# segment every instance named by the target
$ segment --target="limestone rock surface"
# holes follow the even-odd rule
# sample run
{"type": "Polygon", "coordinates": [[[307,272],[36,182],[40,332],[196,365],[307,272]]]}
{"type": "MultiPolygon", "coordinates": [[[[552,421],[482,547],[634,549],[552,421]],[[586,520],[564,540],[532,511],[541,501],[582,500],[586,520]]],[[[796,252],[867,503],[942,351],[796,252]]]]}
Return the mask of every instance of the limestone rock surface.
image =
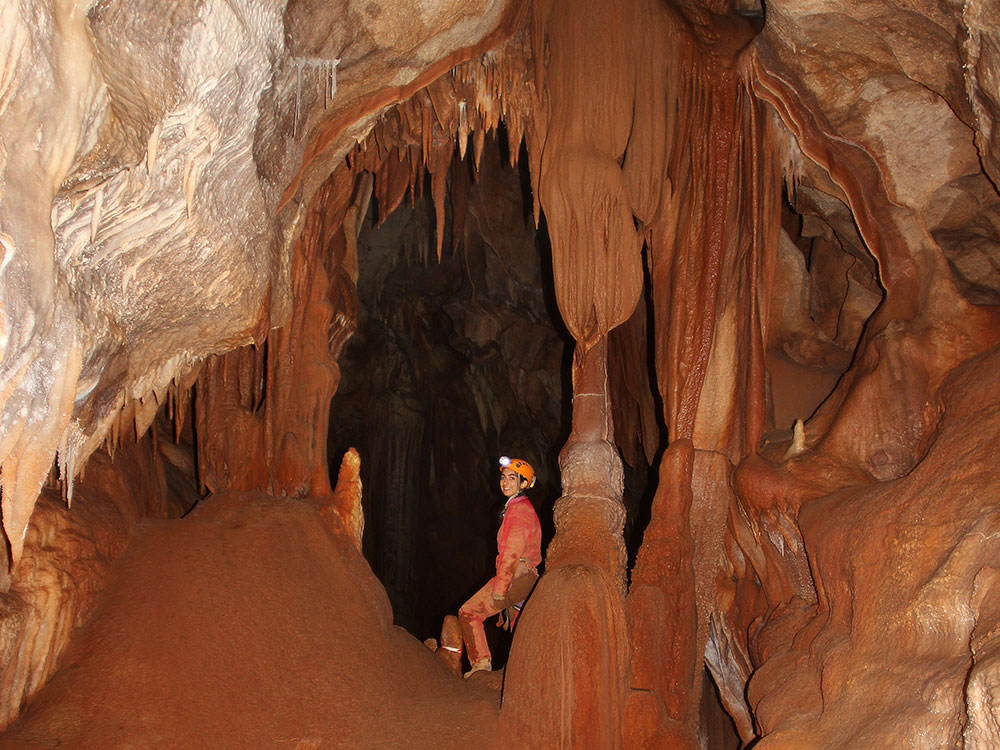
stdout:
{"type": "MultiPolygon", "coordinates": [[[[43,643],[12,602],[34,574],[55,581],[70,561],[61,545],[44,564],[39,554],[64,524],[48,494],[33,526],[35,500],[46,483],[73,497],[73,478],[102,442],[145,433],[163,404],[186,416],[194,380],[198,461],[184,449],[163,447],[204,488],[321,499],[353,537],[334,541],[360,579],[358,474],[350,460],[332,506],[326,428],[350,412],[328,412],[342,378],[375,438],[363,461],[408,490],[414,463],[450,495],[437,510],[453,511],[460,483],[441,456],[457,454],[471,464],[504,434],[519,434],[553,466],[561,449],[563,486],[548,572],[514,642],[506,705],[496,725],[540,745],[572,744],[573,731],[612,747],[697,746],[713,713],[703,660],[741,743],[763,749],[815,747],[992,747],[1000,744],[995,557],[1000,321],[1000,9],[996,0],[810,3],[806,0],[547,3],[278,0],[52,4],[19,0],[0,6],[0,191],[0,479],[5,540],[3,653],[45,652],[2,677],[17,699],[50,667],[63,636],[43,643]],[[551,235],[553,305],[538,305],[525,288],[542,282],[527,214],[551,235]],[[525,154],[524,172],[498,177],[488,133],[502,122],[512,163],[525,154]],[[561,318],[577,349],[566,359],[540,308],[561,318]],[[641,474],[656,496],[626,504],[623,484],[641,474]],[[446,292],[483,290],[441,306],[446,292]],[[483,196],[524,190],[524,202],[483,196]],[[409,197],[409,208],[375,231],[409,197]]],[[[417,512],[401,501],[374,506],[410,561],[417,512]]],[[[45,603],[52,581],[36,591],[45,624],[64,634],[86,606],[45,603]]],[[[244,519],[261,538],[287,499],[244,519]]],[[[106,566],[100,523],[79,551],[106,566]]],[[[67,715],[73,705],[54,682],[47,707],[67,715]]],[[[382,599],[373,629],[389,633],[382,599]]]]}
{"type": "MultiPolygon", "coordinates": [[[[58,450],[66,483],[134,402],[141,402],[134,425],[143,433],[170,385],[208,355],[256,341],[289,316],[291,241],[301,217],[293,206],[278,214],[279,200],[301,167],[307,140],[322,124],[341,119],[361,127],[421,75],[439,75],[501,24],[503,2],[419,2],[407,13],[370,4],[255,3],[202,0],[191,3],[103,3],[41,6],[26,0],[4,4],[1,26],[7,43],[0,111],[2,201],[0,205],[4,307],[0,324],[0,409],[4,531],[16,562],[35,498],[58,450]]],[[[349,136],[313,139],[309,154],[337,161],[346,151],[349,136]]],[[[307,198],[330,171],[306,187],[307,198]]]]}

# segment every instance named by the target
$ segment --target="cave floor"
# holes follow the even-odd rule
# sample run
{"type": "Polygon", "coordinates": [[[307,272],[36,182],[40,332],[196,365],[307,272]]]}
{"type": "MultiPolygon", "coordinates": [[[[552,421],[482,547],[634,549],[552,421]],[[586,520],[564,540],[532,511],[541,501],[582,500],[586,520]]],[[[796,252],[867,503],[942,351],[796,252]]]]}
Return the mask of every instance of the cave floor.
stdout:
{"type": "Polygon", "coordinates": [[[362,558],[344,537],[328,533],[311,503],[284,499],[231,494],[211,497],[183,520],[145,522],[127,550],[115,561],[103,596],[89,623],[77,630],[57,672],[0,740],[0,747],[146,748],[155,747],[314,748],[451,748],[472,744],[487,749],[498,734],[499,694],[483,683],[466,682],[450,674],[430,650],[392,623],[386,595],[362,558]]]}

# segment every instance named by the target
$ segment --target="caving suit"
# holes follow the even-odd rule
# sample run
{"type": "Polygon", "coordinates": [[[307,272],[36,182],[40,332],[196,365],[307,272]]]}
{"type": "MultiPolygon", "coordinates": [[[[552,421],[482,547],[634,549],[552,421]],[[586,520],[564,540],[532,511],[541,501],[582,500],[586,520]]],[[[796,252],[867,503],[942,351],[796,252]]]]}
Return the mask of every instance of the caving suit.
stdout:
{"type": "MultiPolygon", "coordinates": [[[[507,501],[497,538],[498,552],[496,560],[496,575],[460,608],[458,616],[470,664],[483,659],[491,658],[483,624],[485,619],[500,612],[506,605],[494,604],[494,596],[506,596],[511,583],[517,576],[536,570],[541,561],[541,530],[539,520],[528,498],[522,493],[507,501]]],[[[512,605],[521,602],[508,602],[512,605]]]]}

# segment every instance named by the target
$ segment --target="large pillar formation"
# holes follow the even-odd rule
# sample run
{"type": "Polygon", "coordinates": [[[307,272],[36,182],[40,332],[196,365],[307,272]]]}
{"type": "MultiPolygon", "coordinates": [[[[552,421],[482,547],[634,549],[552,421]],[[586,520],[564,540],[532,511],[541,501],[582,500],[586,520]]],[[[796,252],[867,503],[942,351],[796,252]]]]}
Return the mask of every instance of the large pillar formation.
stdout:
{"type": "Polygon", "coordinates": [[[668,69],[668,90],[683,92],[673,100],[671,116],[691,130],[675,124],[664,171],[686,176],[668,188],[670,209],[659,213],[652,222],[649,242],[653,291],[656,374],[670,441],[663,457],[651,516],[633,574],[628,609],[633,654],[629,723],[656,747],[668,736],[681,747],[696,747],[703,655],[707,638],[709,606],[700,606],[692,517],[717,516],[729,506],[726,496],[718,493],[697,496],[691,485],[705,482],[695,467],[717,465],[716,461],[697,461],[699,454],[726,458],[730,467],[758,447],[764,424],[764,369],[765,313],[777,240],[781,175],[774,135],[765,108],[751,97],[732,61],[689,40],[676,56],[689,62],[668,69]],[[673,77],[683,69],[687,87],[673,77]]]}
{"type": "Polygon", "coordinates": [[[552,248],[557,301],[566,324],[577,343],[573,363],[573,431],[559,458],[564,492],[554,508],[556,534],[546,557],[546,572],[522,618],[507,670],[505,706],[520,741],[531,746],[622,747],[628,650],[624,613],[625,574],[623,468],[613,441],[607,374],[607,332],[629,318],[642,291],[641,239],[636,230],[619,161],[626,150],[631,124],[633,77],[626,55],[629,23],[628,7],[600,0],[575,3],[534,3],[533,29],[539,102],[529,143],[533,163],[540,166],[536,190],[547,219],[552,248]]]}
{"type": "Polygon", "coordinates": [[[560,457],[564,493],[555,507],[556,535],[547,554],[546,572],[520,626],[508,668],[505,707],[521,737],[541,746],[610,747],[696,747],[703,653],[707,639],[708,607],[699,607],[691,517],[718,517],[726,496],[693,492],[696,468],[719,463],[696,460],[700,451],[719,453],[734,463],[757,446],[764,423],[763,345],[766,326],[763,314],[777,229],[780,170],[765,108],[751,97],[736,62],[755,30],[745,20],[687,7],[684,12],[647,0],[624,4],[595,1],[567,7],[536,3],[533,28],[538,104],[527,140],[539,199],[548,223],[558,304],[577,345],[573,373],[573,431],[560,457]],[[662,460],[658,493],[625,606],[620,466],[609,409],[606,336],[632,314],[642,287],[641,246],[644,240],[649,250],[657,379],[671,444],[662,460]]]}

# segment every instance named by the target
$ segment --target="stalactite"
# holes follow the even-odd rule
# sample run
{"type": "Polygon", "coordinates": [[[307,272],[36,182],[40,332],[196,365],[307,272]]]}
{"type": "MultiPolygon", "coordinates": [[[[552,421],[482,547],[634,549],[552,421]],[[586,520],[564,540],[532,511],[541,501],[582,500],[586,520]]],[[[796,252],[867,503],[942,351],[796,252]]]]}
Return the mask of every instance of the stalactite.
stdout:
{"type": "MultiPolygon", "coordinates": [[[[468,137],[472,135],[474,169],[478,172],[487,134],[499,126],[501,110],[506,110],[511,142],[511,163],[515,164],[525,123],[531,121],[532,89],[521,69],[527,56],[524,35],[519,34],[490,54],[457,66],[449,75],[441,76],[409,99],[383,114],[376,123],[368,137],[359,142],[348,158],[351,170],[356,174],[368,172],[376,176],[375,188],[380,208],[380,222],[392,213],[408,193],[413,200],[422,196],[425,169],[430,175],[436,230],[436,255],[440,261],[445,228],[445,202],[449,177],[452,181],[452,232],[454,247],[461,240],[466,210],[462,197],[463,181],[467,182],[463,169],[453,157],[457,141],[461,160],[465,158],[468,137]]],[[[423,248],[417,248],[422,262],[428,260],[423,248]]]]}
{"type": "Polygon", "coordinates": [[[508,666],[505,710],[520,736],[540,746],[571,745],[615,748],[625,746],[627,652],[624,609],[625,573],[623,471],[613,440],[607,367],[607,333],[632,315],[643,285],[640,237],[636,231],[619,161],[625,152],[631,127],[635,74],[628,43],[633,7],[598,1],[572,4],[535,2],[533,28],[534,60],[546,60],[535,68],[536,107],[547,112],[528,141],[532,168],[538,166],[537,192],[547,220],[551,240],[556,298],[565,324],[576,341],[573,369],[573,422],[571,435],[559,458],[564,490],[554,509],[556,534],[546,554],[546,572],[520,622],[517,641],[508,666]],[[567,618],[583,617],[589,626],[582,630],[569,627],[567,618]],[[579,609],[571,615],[560,604],[564,596],[576,602],[579,609]],[[560,637],[558,663],[550,657],[552,636],[560,637]]]}
{"type": "Polygon", "coordinates": [[[432,195],[435,212],[435,230],[436,256],[440,263],[444,236],[446,191],[448,174],[454,148],[454,139],[442,135],[434,145],[434,150],[428,166],[432,176],[432,195]]]}
{"type": "Polygon", "coordinates": [[[206,488],[214,492],[230,489],[296,496],[326,496],[332,494],[326,455],[329,404],[340,378],[334,357],[356,328],[356,238],[359,207],[365,196],[355,193],[355,176],[350,169],[337,170],[315,199],[295,248],[291,266],[293,314],[284,327],[270,333],[265,346],[248,346],[220,357],[210,358],[199,379],[196,405],[199,475],[206,488]]]}
{"type": "Polygon", "coordinates": [[[10,549],[11,566],[16,566],[24,547],[24,540],[35,501],[49,472],[63,434],[71,417],[75,387],[80,375],[83,354],[79,344],[74,343],[60,357],[61,366],[52,374],[54,381],[43,402],[34,404],[45,416],[41,421],[18,426],[0,439],[5,445],[0,452],[0,515],[10,549]]]}

